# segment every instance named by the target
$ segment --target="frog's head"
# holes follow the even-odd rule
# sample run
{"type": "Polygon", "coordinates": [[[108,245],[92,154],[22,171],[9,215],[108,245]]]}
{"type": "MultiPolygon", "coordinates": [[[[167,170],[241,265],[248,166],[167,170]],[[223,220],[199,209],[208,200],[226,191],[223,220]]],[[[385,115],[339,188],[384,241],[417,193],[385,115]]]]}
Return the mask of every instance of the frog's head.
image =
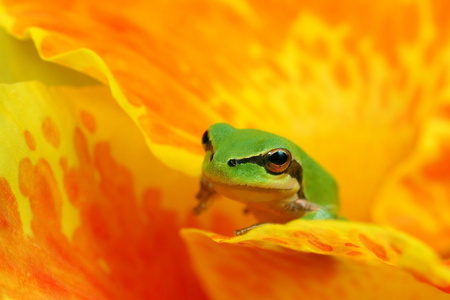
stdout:
{"type": "Polygon", "coordinates": [[[208,182],[212,183],[217,190],[228,197],[242,202],[269,201],[280,198],[284,193],[288,197],[296,193],[300,189],[299,180],[301,166],[295,150],[295,146],[291,141],[273,134],[253,129],[236,129],[228,124],[218,123],[210,127],[204,134],[202,138],[202,143],[206,153],[202,168],[203,175],[208,182]]]}

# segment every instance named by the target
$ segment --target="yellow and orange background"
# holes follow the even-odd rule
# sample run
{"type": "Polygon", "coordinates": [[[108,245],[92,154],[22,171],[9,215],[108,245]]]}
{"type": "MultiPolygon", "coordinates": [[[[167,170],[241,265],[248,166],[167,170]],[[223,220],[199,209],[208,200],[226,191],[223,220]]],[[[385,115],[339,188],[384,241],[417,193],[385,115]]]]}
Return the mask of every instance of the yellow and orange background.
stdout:
{"type": "Polygon", "coordinates": [[[387,1],[266,1],[202,0],[180,1],[44,1],[0,0],[0,298],[5,299],[289,299],[450,299],[450,19],[446,16],[450,8],[446,1],[407,0],[387,1]],[[203,152],[199,141],[206,128],[217,122],[270,131],[292,139],[335,176],[340,188],[342,214],[350,221],[316,221],[296,220],[285,225],[264,225],[241,237],[233,237],[233,230],[253,224],[254,218],[242,213],[243,206],[218,196],[217,203],[197,219],[192,214],[203,152]]]}

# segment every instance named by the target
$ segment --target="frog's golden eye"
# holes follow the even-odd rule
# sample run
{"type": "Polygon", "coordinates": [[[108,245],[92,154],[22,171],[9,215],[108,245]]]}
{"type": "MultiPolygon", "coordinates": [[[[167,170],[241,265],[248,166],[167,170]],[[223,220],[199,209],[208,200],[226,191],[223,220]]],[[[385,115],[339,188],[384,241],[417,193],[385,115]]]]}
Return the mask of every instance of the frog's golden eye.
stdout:
{"type": "Polygon", "coordinates": [[[210,131],[206,130],[203,135],[202,138],[202,145],[205,152],[209,150],[212,150],[212,145],[209,136],[209,132],[210,131]]]}
{"type": "Polygon", "coordinates": [[[286,149],[282,148],[277,148],[272,150],[271,150],[264,155],[264,162],[266,169],[270,172],[275,174],[279,174],[285,172],[288,168],[290,165],[292,157],[290,152],[286,149]]]}

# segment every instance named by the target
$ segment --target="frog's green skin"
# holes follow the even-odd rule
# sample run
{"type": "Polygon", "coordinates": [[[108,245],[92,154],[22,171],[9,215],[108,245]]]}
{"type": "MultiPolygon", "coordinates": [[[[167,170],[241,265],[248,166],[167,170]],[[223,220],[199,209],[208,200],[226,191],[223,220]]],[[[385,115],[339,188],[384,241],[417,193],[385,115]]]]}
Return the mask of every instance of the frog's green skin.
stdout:
{"type": "MultiPolygon", "coordinates": [[[[208,129],[203,138],[203,145],[206,152],[202,168],[203,175],[200,192],[197,197],[201,203],[193,210],[197,214],[204,210],[211,201],[211,196],[216,192],[234,200],[247,204],[248,211],[254,214],[260,222],[283,223],[304,216],[309,219],[332,219],[337,217],[339,206],[337,187],[336,183],[332,176],[313,160],[300,148],[296,144],[289,140],[271,133],[253,129],[236,129],[226,123],[217,123],[208,129]],[[287,149],[291,155],[291,161],[286,170],[279,175],[270,171],[264,159],[264,155],[273,149],[287,149]],[[231,159],[235,164],[230,163],[231,159]]],[[[251,226],[241,232],[246,232],[255,226],[251,226]]]]}

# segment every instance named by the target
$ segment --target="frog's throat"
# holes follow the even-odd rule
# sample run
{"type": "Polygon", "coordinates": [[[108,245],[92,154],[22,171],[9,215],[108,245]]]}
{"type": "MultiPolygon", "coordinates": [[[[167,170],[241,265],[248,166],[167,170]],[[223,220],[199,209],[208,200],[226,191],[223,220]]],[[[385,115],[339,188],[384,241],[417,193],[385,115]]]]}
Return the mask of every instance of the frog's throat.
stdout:
{"type": "Polygon", "coordinates": [[[279,186],[260,186],[245,184],[232,184],[225,182],[212,180],[206,176],[203,177],[214,186],[214,188],[218,193],[223,195],[228,198],[242,202],[255,202],[278,201],[291,197],[297,194],[300,189],[300,186],[298,182],[295,178],[287,177],[291,179],[279,186]]]}

